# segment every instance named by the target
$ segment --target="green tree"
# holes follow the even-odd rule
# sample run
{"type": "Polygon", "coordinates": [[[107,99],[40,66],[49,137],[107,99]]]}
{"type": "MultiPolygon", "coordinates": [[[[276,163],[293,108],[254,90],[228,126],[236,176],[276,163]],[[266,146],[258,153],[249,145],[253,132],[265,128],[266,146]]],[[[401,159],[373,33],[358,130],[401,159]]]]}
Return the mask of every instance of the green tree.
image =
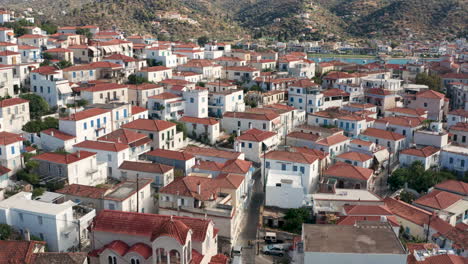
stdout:
{"type": "Polygon", "coordinates": [[[305,208],[299,208],[295,209],[288,209],[284,218],[285,222],[282,228],[283,230],[294,233],[300,233],[302,228],[302,224],[310,221],[310,213],[309,209],[305,208]]]}
{"type": "Polygon", "coordinates": [[[437,75],[431,75],[424,73],[420,73],[416,75],[416,79],[415,80],[416,84],[419,84],[426,85],[432,90],[438,91],[440,92],[442,87],[441,86],[441,78],[437,75]]]}
{"type": "Polygon", "coordinates": [[[48,104],[45,100],[45,99],[38,95],[34,94],[21,94],[20,96],[21,98],[29,101],[30,113],[30,115],[32,119],[36,119],[41,117],[49,112],[50,108],[48,104]]]}
{"type": "Polygon", "coordinates": [[[93,35],[90,30],[91,29],[85,28],[79,28],[76,30],[76,34],[85,36],[88,39],[90,39],[94,36],[93,35]]]}
{"type": "Polygon", "coordinates": [[[10,226],[6,224],[0,224],[0,240],[5,240],[9,239],[13,231],[13,228],[10,226]]]}
{"type": "Polygon", "coordinates": [[[202,36],[198,38],[197,41],[198,45],[202,46],[202,47],[210,41],[209,37],[207,36],[202,36]]]}
{"type": "Polygon", "coordinates": [[[177,132],[182,132],[183,134],[184,141],[186,139],[188,132],[187,133],[187,128],[185,124],[185,123],[173,120],[170,121],[175,124],[176,124],[176,128],[177,132]]]}
{"type": "Polygon", "coordinates": [[[134,75],[136,74],[131,74],[130,76],[129,74],[128,80],[128,84],[137,84],[148,83],[148,80],[145,78],[140,76],[134,75]]]}
{"type": "Polygon", "coordinates": [[[64,69],[69,67],[73,65],[72,64],[70,61],[65,60],[61,60],[61,61],[57,63],[57,67],[60,69],[64,69]]]}
{"type": "Polygon", "coordinates": [[[49,21],[47,21],[43,23],[40,26],[41,29],[47,32],[49,35],[57,33],[58,26],[53,23],[49,21]]]}
{"type": "Polygon", "coordinates": [[[392,190],[397,190],[403,187],[407,183],[409,188],[416,190],[418,192],[425,192],[431,187],[443,181],[456,178],[452,173],[445,171],[437,171],[430,169],[426,171],[423,165],[420,161],[415,161],[407,168],[400,168],[394,171],[391,177],[388,178],[388,183],[392,190]]]}
{"type": "Polygon", "coordinates": [[[42,188],[38,187],[40,188],[34,188],[32,192],[32,195],[33,199],[42,195],[45,191],[45,190],[46,189],[42,188]]]}
{"type": "Polygon", "coordinates": [[[39,132],[47,129],[54,128],[58,129],[59,123],[58,119],[57,119],[53,117],[47,117],[43,119],[45,120],[38,119],[29,121],[25,124],[22,129],[23,130],[30,133],[39,133],[39,132]]]}
{"type": "Polygon", "coordinates": [[[411,204],[416,198],[412,193],[407,191],[402,191],[404,192],[401,192],[399,196],[401,200],[407,203],[411,204]]]}

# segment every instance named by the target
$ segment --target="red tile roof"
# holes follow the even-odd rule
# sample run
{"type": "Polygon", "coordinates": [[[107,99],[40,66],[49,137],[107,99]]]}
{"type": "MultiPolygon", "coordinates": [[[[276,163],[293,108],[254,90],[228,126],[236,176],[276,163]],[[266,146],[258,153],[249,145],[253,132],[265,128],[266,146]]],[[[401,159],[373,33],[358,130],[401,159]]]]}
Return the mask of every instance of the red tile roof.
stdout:
{"type": "Polygon", "coordinates": [[[427,225],[429,221],[429,217],[432,216],[430,212],[414,206],[410,204],[404,202],[400,200],[397,200],[393,198],[388,197],[384,199],[385,204],[390,210],[393,214],[406,220],[414,223],[420,226],[427,225]]]}
{"type": "Polygon", "coordinates": [[[199,124],[206,125],[214,125],[219,124],[219,121],[214,118],[206,117],[208,118],[202,118],[187,116],[183,116],[179,121],[183,122],[199,124]]]}
{"type": "Polygon", "coordinates": [[[411,115],[417,116],[421,116],[427,114],[427,110],[426,110],[419,108],[415,109],[409,108],[395,107],[397,108],[391,108],[386,110],[386,111],[393,112],[401,113],[411,115]]]}
{"type": "Polygon", "coordinates": [[[146,67],[139,70],[142,72],[151,72],[164,71],[171,70],[171,69],[164,66],[155,66],[153,67],[146,67]]]}
{"type": "Polygon", "coordinates": [[[77,184],[66,185],[63,189],[56,190],[56,192],[64,194],[82,197],[86,197],[96,199],[102,199],[109,190],[109,189],[90,186],[77,184]]]}
{"type": "Polygon", "coordinates": [[[126,128],[131,129],[149,131],[162,131],[176,126],[177,125],[173,123],[168,121],[160,120],[140,119],[138,119],[123,125],[122,124],[122,128],[126,128]]]}
{"type": "Polygon", "coordinates": [[[61,120],[70,121],[78,121],[89,118],[94,117],[98,115],[103,115],[101,114],[109,113],[109,110],[98,108],[91,108],[86,110],[78,112],[75,114],[71,114],[70,116],[63,118],[59,119],[61,120]]]}
{"type": "Polygon", "coordinates": [[[439,255],[435,255],[427,257],[422,261],[417,261],[413,255],[409,255],[408,257],[407,264],[467,264],[468,262],[468,258],[462,256],[450,254],[443,254],[439,255]]]}
{"type": "Polygon", "coordinates": [[[92,150],[96,150],[114,152],[119,152],[125,150],[129,148],[129,145],[127,144],[111,142],[107,142],[97,141],[86,140],[86,141],[81,142],[72,146],[75,148],[83,148],[92,150]]]}
{"type": "Polygon", "coordinates": [[[49,128],[51,129],[44,130],[40,132],[59,139],[64,141],[71,140],[75,138],[75,136],[70,135],[63,132],[59,130],[54,128],[49,128]]]}
{"type": "Polygon", "coordinates": [[[299,87],[303,88],[314,87],[319,87],[319,85],[308,79],[301,79],[291,84],[290,87],[299,87]]]}
{"type": "Polygon", "coordinates": [[[366,181],[371,178],[374,172],[373,170],[365,168],[359,167],[343,162],[336,162],[336,163],[324,171],[323,175],[328,176],[353,179],[362,180],[366,181]]]}
{"type": "Polygon", "coordinates": [[[452,180],[448,180],[433,186],[437,189],[443,190],[456,193],[467,196],[468,194],[468,183],[461,181],[452,180]]]}
{"type": "Polygon", "coordinates": [[[463,131],[468,132],[468,123],[464,123],[461,122],[457,123],[457,124],[450,127],[450,130],[463,131]]]}
{"type": "Polygon", "coordinates": [[[98,92],[111,90],[118,89],[125,89],[129,87],[126,85],[114,83],[98,83],[94,85],[83,89],[80,91],[93,92],[98,92]]]}
{"type": "Polygon", "coordinates": [[[460,109],[455,109],[448,113],[448,114],[452,115],[461,116],[467,118],[468,118],[468,110],[460,109]]]}
{"type": "Polygon", "coordinates": [[[464,198],[463,197],[463,196],[443,191],[439,190],[434,190],[419,198],[412,203],[420,205],[427,207],[442,210],[447,208],[456,202],[464,198]]]}
{"type": "Polygon", "coordinates": [[[229,259],[226,255],[220,254],[216,254],[218,255],[212,256],[212,257],[208,264],[225,264],[229,263],[229,259]]]}
{"type": "Polygon", "coordinates": [[[373,128],[367,128],[362,134],[362,135],[372,137],[389,140],[393,141],[397,141],[405,139],[405,138],[406,137],[401,134],[385,130],[373,128]]]}
{"type": "Polygon", "coordinates": [[[265,113],[263,114],[259,113],[239,112],[226,112],[224,115],[224,117],[234,118],[245,119],[259,120],[270,121],[275,119],[279,117],[279,115],[275,113],[265,113]]]}
{"type": "Polygon", "coordinates": [[[55,74],[58,73],[59,70],[54,67],[50,66],[42,66],[30,72],[35,73],[37,73],[45,75],[55,74]]]}
{"type": "Polygon", "coordinates": [[[139,141],[143,139],[147,139],[150,140],[145,142],[146,143],[147,143],[151,141],[145,134],[143,134],[130,130],[122,129],[119,129],[115,130],[110,133],[98,138],[97,141],[112,142],[126,144],[131,144],[139,141]]]}
{"type": "Polygon", "coordinates": [[[47,242],[41,241],[29,241],[7,240],[0,240],[0,263],[9,264],[20,264],[24,263],[27,264],[32,263],[33,258],[38,248],[44,248],[46,243],[47,242]]]}
{"type": "MultiPolygon", "coordinates": [[[[371,221],[380,222],[382,221],[381,216],[371,215],[360,215],[358,216],[347,216],[339,217],[341,218],[337,221],[337,225],[354,225],[359,221],[371,221]]],[[[395,216],[391,215],[387,216],[386,217],[387,221],[394,227],[399,227],[400,225],[397,220],[395,216]]]]}
{"type": "Polygon", "coordinates": [[[98,61],[100,62],[96,62],[90,63],[90,66],[93,68],[103,68],[120,69],[124,67],[122,65],[110,62],[102,61],[98,61]]]}
{"type": "Polygon", "coordinates": [[[238,159],[239,157],[242,153],[240,152],[231,151],[223,150],[212,148],[205,148],[194,146],[188,146],[182,151],[185,153],[192,154],[190,155],[196,156],[198,155],[203,156],[216,157],[226,159],[228,160],[233,159],[238,159]]]}
{"type": "Polygon", "coordinates": [[[296,131],[295,131],[290,133],[286,136],[289,138],[294,138],[311,141],[315,142],[316,141],[321,137],[315,134],[308,133],[296,131]]]}
{"type": "Polygon", "coordinates": [[[385,89],[377,88],[370,88],[372,89],[367,89],[365,92],[366,96],[368,94],[378,95],[382,95],[387,96],[385,95],[389,95],[393,94],[389,91],[385,89]]]}
{"type": "Polygon", "coordinates": [[[224,166],[221,171],[225,173],[231,173],[244,174],[248,173],[248,172],[252,166],[252,162],[244,160],[236,159],[232,159],[234,160],[229,160],[225,162],[224,166]]]}
{"type": "Polygon", "coordinates": [[[313,149],[305,147],[293,147],[292,149],[297,152],[298,152],[310,155],[315,156],[321,160],[322,160],[328,156],[329,154],[319,150],[315,149],[313,149]]]}
{"type": "Polygon", "coordinates": [[[350,152],[343,153],[337,156],[337,158],[341,158],[343,159],[357,161],[364,162],[374,158],[370,155],[359,152],[352,151],[350,152]]]}
{"type": "Polygon", "coordinates": [[[19,104],[29,103],[29,101],[21,98],[12,98],[8,99],[4,99],[0,101],[0,108],[2,107],[6,107],[19,104]]]}
{"type": "Polygon", "coordinates": [[[342,208],[344,208],[346,215],[355,215],[353,216],[360,215],[371,215],[388,216],[393,215],[393,214],[387,206],[383,205],[346,205],[342,208]]]}
{"type": "Polygon", "coordinates": [[[161,149],[157,149],[146,153],[146,155],[151,156],[161,157],[169,159],[180,160],[186,161],[194,158],[196,157],[191,154],[178,151],[161,149]]]}
{"type": "Polygon", "coordinates": [[[119,169],[123,170],[127,170],[144,172],[162,174],[168,172],[174,168],[174,167],[162,164],[156,163],[141,162],[133,161],[124,161],[119,167],[119,169]]]}
{"type": "Polygon", "coordinates": [[[422,125],[426,118],[421,117],[417,117],[397,116],[388,116],[390,117],[385,117],[377,119],[375,122],[380,123],[385,123],[387,124],[401,126],[414,128],[422,125]]]}
{"type": "Polygon", "coordinates": [[[52,48],[54,49],[49,49],[43,52],[49,53],[47,52],[56,53],[60,53],[73,52],[72,50],[63,48],[52,48]]]}
{"type": "Polygon", "coordinates": [[[420,92],[419,91],[416,95],[416,99],[417,98],[421,97],[419,98],[436,99],[444,99],[445,97],[445,95],[441,93],[437,92],[433,90],[425,90],[420,92]]]}
{"type": "Polygon", "coordinates": [[[96,231],[137,236],[143,236],[153,241],[159,236],[165,235],[176,238],[180,238],[180,236],[174,233],[178,232],[185,233],[189,230],[192,230],[192,239],[196,241],[204,241],[211,220],[207,220],[198,218],[183,217],[152,214],[129,212],[110,210],[103,210],[94,220],[92,231],[96,231]],[[178,224],[167,224],[172,221],[178,224]]]}
{"type": "Polygon", "coordinates": [[[165,92],[163,93],[149,97],[149,98],[153,99],[166,100],[170,99],[181,98],[180,96],[169,92],[165,92]]]}
{"type": "Polygon", "coordinates": [[[335,134],[319,140],[315,142],[320,145],[331,146],[341,143],[345,141],[350,140],[349,138],[341,134],[335,134]]]}
{"type": "Polygon", "coordinates": [[[25,139],[19,134],[18,134],[2,131],[4,132],[0,132],[0,145],[8,145],[17,142],[23,141],[25,139]]]}
{"type": "Polygon", "coordinates": [[[148,111],[148,109],[143,107],[137,106],[132,106],[131,109],[131,114],[134,115],[144,112],[148,111]]]}
{"type": "Polygon", "coordinates": [[[9,173],[11,170],[5,167],[0,165],[0,175],[3,175],[9,173]]]}
{"type": "Polygon", "coordinates": [[[411,156],[426,157],[432,156],[434,154],[441,151],[439,150],[441,149],[431,146],[427,146],[419,149],[415,148],[406,149],[401,151],[400,154],[411,155],[411,156]]]}
{"type": "Polygon", "coordinates": [[[77,151],[77,152],[70,154],[64,154],[60,153],[50,152],[45,153],[34,156],[33,159],[37,160],[63,164],[70,164],[87,158],[95,155],[97,154],[93,152],[83,151],[77,151]]]}
{"type": "Polygon", "coordinates": [[[266,153],[265,157],[268,159],[286,161],[299,163],[306,164],[311,164],[315,162],[318,158],[318,156],[312,155],[307,153],[297,152],[292,152],[275,150],[267,153],[266,153]]]}
{"type": "Polygon", "coordinates": [[[21,53],[16,52],[8,50],[5,50],[0,52],[0,56],[8,56],[17,55],[21,55],[21,53]]]}
{"type": "Polygon", "coordinates": [[[142,83],[144,84],[134,85],[128,85],[128,88],[134,90],[146,90],[158,88],[162,88],[162,86],[156,84],[150,83],[142,83]]]}
{"type": "Polygon", "coordinates": [[[253,128],[255,129],[250,129],[245,131],[242,135],[236,138],[236,140],[240,141],[244,141],[261,142],[278,134],[274,133],[276,132],[265,131],[257,129],[253,128]]]}
{"type": "Polygon", "coordinates": [[[138,61],[135,58],[131,57],[121,54],[113,54],[109,56],[103,58],[103,60],[119,60],[125,62],[133,62],[138,61]]]}

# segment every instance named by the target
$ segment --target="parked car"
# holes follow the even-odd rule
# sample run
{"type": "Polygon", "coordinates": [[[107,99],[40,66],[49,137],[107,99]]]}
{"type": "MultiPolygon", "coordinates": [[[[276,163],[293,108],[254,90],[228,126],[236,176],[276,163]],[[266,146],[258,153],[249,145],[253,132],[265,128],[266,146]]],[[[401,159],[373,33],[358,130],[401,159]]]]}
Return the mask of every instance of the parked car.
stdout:
{"type": "Polygon", "coordinates": [[[234,258],[236,256],[241,256],[242,254],[242,247],[240,246],[234,246],[231,251],[231,257],[234,258]]]}
{"type": "Polygon", "coordinates": [[[285,251],[282,247],[275,245],[271,244],[273,245],[267,245],[263,247],[263,253],[266,255],[283,256],[284,256],[285,252],[285,251]]]}

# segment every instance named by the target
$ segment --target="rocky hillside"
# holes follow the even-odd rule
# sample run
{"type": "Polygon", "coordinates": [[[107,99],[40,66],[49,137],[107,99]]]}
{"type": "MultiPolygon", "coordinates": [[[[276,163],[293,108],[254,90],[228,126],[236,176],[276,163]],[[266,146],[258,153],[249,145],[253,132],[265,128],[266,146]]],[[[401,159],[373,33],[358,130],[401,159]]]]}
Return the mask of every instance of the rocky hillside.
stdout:
{"type": "Polygon", "coordinates": [[[205,34],[214,38],[231,40],[244,38],[249,35],[255,38],[264,38],[284,40],[293,39],[330,39],[335,40],[353,38],[388,37],[396,38],[414,36],[424,38],[439,38],[460,36],[468,23],[468,7],[467,0],[263,0],[33,0],[0,0],[0,5],[19,10],[23,10],[29,7],[33,8],[33,15],[40,20],[51,20],[61,25],[94,24],[107,28],[117,26],[130,33],[151,33],[162,38],[169,36],[178,39],[196,38],[205,34]]]}

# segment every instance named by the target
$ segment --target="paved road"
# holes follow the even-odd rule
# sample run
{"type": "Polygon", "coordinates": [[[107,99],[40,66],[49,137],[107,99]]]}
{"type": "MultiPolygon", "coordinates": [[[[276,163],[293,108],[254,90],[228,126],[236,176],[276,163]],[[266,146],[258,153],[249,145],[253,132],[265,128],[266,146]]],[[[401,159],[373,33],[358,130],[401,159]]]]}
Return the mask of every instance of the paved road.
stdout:
{"type": "Polygon", "coordinates": [[[259,210],[263,202],[264,197],[263,188],[260,179],[261,174],[259,170],[254,174],[253,178],[255,181],[253,188],[252,198],[246,213],[245,222],[239,237],[237,244],[243,246],[243,263],[251,264],[255,263],[256,250],[256,246],[249,246],[248,241],[257,239],[257,233],[259,218],[259,210]]]}

